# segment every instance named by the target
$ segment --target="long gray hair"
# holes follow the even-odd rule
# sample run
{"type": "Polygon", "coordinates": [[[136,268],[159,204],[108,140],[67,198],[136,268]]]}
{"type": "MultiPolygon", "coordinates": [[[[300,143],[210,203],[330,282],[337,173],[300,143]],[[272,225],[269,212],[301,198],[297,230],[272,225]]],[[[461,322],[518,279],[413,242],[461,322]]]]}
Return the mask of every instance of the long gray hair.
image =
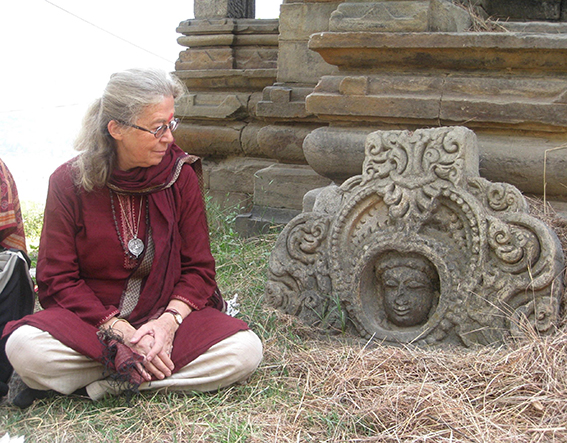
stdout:
{"type": "Polygon", "coordinates": [[[111,174],[117,163],[117,156],[114,140],[108,131],[108,123],[112,120],[118,120],[133,124],[148,106],[159,104],[167,97],[171,96],[175,99],[181,96],[186,90],[185,86],[179,79],[164,71],[156,69],[130,69],[112,75],[104,91],[103,95],[90,106],[84,118],[81,130],[75,141],[74,146],[80,153],[75,162],[76,184],[88,191],[105,186],[111,174]]]}

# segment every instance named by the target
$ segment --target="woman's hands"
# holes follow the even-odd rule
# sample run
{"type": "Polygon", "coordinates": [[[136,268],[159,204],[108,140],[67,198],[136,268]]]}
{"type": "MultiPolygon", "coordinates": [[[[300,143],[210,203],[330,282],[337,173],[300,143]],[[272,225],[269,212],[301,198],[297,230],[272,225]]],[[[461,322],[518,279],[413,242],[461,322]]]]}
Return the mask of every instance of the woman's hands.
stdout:
{"type": "Polygon", "coordinates": [[[142,374],[144,378],[151,379],[151,374],[157,378],[162,379],[171,375],[174,368],[174,365],[171,359],[171,355],[175,333],[179,326],[172,315],[167,314],[149,322],[139,328],[129,339],[129,346],[138,353],[145,357],[142,363],[149,378],[142,374]]]}
{"type": "MultiPolygon", "coordinates": [[[[112,324],[112,329],[117,330],[122,336],[125,344],[138,354],[144,357],[144,361],[137,365],[137,369],[145,380],[149,382],[154,375],[157,379],[163,379],[171,375],[174,368],[174,366],[171,356],[175,334],[179,326],[174,316],[169,313],[164,313],[158,318],[143,325],[137,330],[125,320],[118,321],[114,318],[105,323],[102,327],[110,327],[112,324]]],[[[172,300],[166,309],[172,309],[180,313],[184,319],[191,313],[191,308],[184,303],[178,300],[172,300]]]]}

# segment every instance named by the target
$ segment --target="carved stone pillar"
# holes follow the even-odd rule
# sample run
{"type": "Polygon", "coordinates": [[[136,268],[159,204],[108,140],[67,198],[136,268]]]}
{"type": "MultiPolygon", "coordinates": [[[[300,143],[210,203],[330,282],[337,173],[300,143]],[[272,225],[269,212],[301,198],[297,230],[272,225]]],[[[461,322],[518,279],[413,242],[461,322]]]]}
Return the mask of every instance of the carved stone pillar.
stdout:
{"type": "Polygon", "coordinates": [[[176,108],[176,114],[182,121],[176,136],[177,143],[185,150],[203,157],[205,182],[211,196],[222,204],[251,206],[254,189],[254,173],[273,164],[269,153],[263,153],[258,145],[257,136],[264,124],[256,118],[255,104],[260,100],[263,88],[273,84],[276,78],[278,42],[278,20],[254,20],[255,0],[195,0],[195,19],[182,21],[177,29],[181,35],[178,39],[179,44],[187,49],[180,53],[176,66],[176,75],[184,81],[190,92],[180,100],[176,108]]]}

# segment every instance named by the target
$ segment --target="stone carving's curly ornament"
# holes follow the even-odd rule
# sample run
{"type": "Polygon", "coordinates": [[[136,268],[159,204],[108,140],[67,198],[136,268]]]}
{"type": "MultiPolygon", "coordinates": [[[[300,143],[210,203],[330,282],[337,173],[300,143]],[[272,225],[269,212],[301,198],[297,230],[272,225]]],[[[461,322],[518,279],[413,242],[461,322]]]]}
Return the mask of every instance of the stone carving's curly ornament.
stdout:
{"type": "Polygon", "coordinates": [[[552,332],[558,319],[563,278],[564,262],[558,238],[548,226],[528,214],[527,204],[519,191],[511,185],[489,182],[478,175],[478,150],[474,133],[462,127],[406,131],[376,131],[367,137],[363,173],[346,181],[340,188],[321,193],[326,199],[324,212],[303,213],[289,223],[280,236],[271,257],[266,293],[267,303],[301,318],[309,324],[340,330],[352,324],[362,337],[393,343],[427,343],[448,342],[469,345],[501,342],[508,335],[521,336],[529,330],[544,334],[552,332]],[[336,212],[330,213],[329,197],[335,199],[336,212]]]}

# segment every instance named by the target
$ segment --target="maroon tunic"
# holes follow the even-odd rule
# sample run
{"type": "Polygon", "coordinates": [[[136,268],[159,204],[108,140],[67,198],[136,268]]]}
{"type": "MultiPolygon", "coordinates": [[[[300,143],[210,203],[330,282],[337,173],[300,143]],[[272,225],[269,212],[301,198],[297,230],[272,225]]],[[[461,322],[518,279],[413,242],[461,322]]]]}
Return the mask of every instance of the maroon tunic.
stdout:
{"type": "MultiPolygon", "coordinates": [[[[63,343],[84,355],[101,361],[103,347],[97,336],[98,326],[119,313],[119,303],[128,278],[134,270],[125,268],[125,253],[118,237],[114,219],[120,220],[120,208],[114,195],[115,206],[113,215],[108,187],[90,192],[86,192],[74,185],[72,160],[57,169],[50,179],[37,267],[38,294],[43,310],[5,326],[5,336],[25,323],[48,332],[63,343]]],[[[205,352],[209,347],[241,330],[248,328],[245,322],[226,315],[213,307],[216,288],[214,262],[210,249],[205,212],[197,176],[187,160],[186,154],[175,145],[171,145],[166,156],[159,165],[146,168],[136,168],[128,172],[116,171],[113,175],[110,184],[113,188],[144,196],[148,199],[149,222],[155,247],[155,253],[150,274],[145,278],[138,303],[127,319],[133,326],[138,327],[160,314],[172,298],[180,299],[195,309],[185,320],[177,331],[173,345],[172,359],[177,370],[205,352]]],[[[142,214],[139,236],[147,244],[147,227],[142,214]]]]}

